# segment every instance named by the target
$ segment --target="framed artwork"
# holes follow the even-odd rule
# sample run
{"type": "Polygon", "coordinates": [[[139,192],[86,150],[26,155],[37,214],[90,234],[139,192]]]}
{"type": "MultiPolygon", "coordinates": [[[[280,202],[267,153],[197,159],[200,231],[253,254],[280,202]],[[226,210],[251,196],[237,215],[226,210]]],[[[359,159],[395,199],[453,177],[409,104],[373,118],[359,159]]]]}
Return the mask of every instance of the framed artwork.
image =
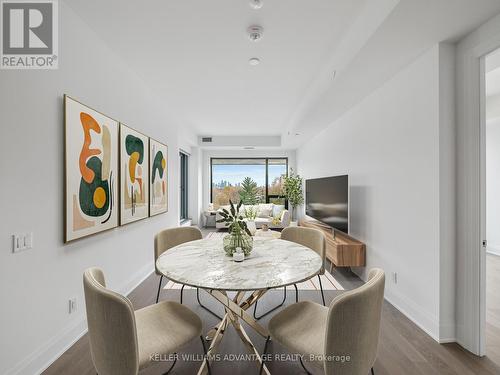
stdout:
{"type": "Polygon", "coordinates": [[[64,99],[65,138],[65,242],[67,242],[113,228],[118,225],[117,195],[118,161],[118,141],[119,123],[103,114],[90,108],[66,95],[64,99]]]}
{"type": "Polygon", "coordinates": [[[150,139],[150,211],[150,217],[168,211],[168,150],[167,146],[153,139],[150,139]]]}
{"type": "Polygon", "coordinates": [[[149,147],[149,138],[143,134],[121,123],[120,126],[120,226],[129,223],[148,217],[149,203],[149,155],[147,154],[149,147]]]}

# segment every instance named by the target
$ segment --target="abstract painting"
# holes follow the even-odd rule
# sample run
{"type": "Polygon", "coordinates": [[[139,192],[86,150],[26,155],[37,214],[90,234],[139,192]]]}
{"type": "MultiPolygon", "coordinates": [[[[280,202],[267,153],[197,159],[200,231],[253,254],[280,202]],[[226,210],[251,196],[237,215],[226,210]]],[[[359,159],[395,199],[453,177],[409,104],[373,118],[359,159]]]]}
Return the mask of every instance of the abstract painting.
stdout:
{"type": "Polygon", "coordinates": [[[103,114],[92,109],[65,95],[64,100],[65,116],[65,204],[66,208],[65,229],[65,243],[70,241],[116,227],[118,224],[117,195],[118,150],[118,135],[119,123],[103,114]]]}
{"type": "Polygon", "coordinates": [[[168,208],[168,162],[167,164],[168,156],[168,151],[167,146],[150,138],[150,161],[151,165],[150,170],[151,170],[150,181],[150,216],[156,215],[162,213],[167,212],[168,208]]]}
{"type": "Polygon", "coordinates": [[[148,217],[149,191],[148,180],[149,182],[149,168],[148,147],[148,142],[149,138],[141,133],[120,123],[120,199],[120,225],[122,225],[148,217]]]}

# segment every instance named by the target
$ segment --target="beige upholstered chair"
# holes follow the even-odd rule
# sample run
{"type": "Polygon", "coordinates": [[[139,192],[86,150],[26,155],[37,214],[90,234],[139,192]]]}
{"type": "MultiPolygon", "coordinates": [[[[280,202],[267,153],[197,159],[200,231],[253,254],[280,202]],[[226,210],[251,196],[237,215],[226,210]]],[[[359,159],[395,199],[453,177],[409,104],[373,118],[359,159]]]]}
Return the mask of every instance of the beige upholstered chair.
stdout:
{"type": "MultiPolygon", "coordinates": [[[[134,312],[131,302],[125,297],[106,288],[103,272],[96,267],[85,270],[83,279],[86,305],[88,328],[93,363],[99,375],[132,375],[154,363],[154,357],[164,356],[175,353],[181,347],[196,337],[201,338],[205,355],[206,353],[205,340],[201,337],[202,323],[199,317],[188,308],[176,302],[164,302],[143,308],[134,312]]],[[[174,361],[169,371],[176,365],[174,361]]]]}
{"type": "Polygon", "coordinates": [[[273,317],[270,321],[268,327],[272,339],[280,343],[293,353],[297,353],[308,357],[312,355],[317,359],[314,363],[322,366],[326,375],[367,375],[370,370],[374,373],[373,366],[376,359],[385,282],[385,275],[382,269],[372,269],[369,274],[369,278],[366,284],[356,289],[345,292],[334,298],[329,308],[309,301],[305,301],[291,305],[273,317]],[[345,356],[350,356],[348,361],[345,356]]]}
{"type": "MultiPolygon", "coordinates": [[[[154,245],[154,250],[155,270],[156,274],[160,276],[156,300],[158,304],[163,278],[163,274],[156,268],[156,262],[159,256],[170,249],[178,245],[188,242],[202,239],[203,237],[201,231],[196,227],[178,227],[166,229],[160,232],[155,236],[154,245]]],[[[201,302],[199,288],[196,288],[196,294],[197,300],[200,306],[218,318],[222,320],[221,316],[210,309],[201,302]]],[[[180,303],[183,304],[183,293],[185,285],[182,285],[180,293],[180,303]]]]}
{"type": "MultiPolygon", "coordinates": [[[[169,249],[181,244],[192,241],[202,239],[202,233],[197,227],[178,227],[163,230],[156,235],[154,241],[154,252],[155,270],[156,274],[160,276],[156,300],[158,302],[163,279],[163,275],[156,267],[156,262],[159,256],[169,249]]],[[[182,304],[182,300],[184,284],[181,289],[180,303],[182,304]]]]}
{"type": "MultiPolygon", "coordinates": [[[[323,261],[323,265],[318,275],[318,277],[323,305],[326,305],[325,300],[324,293],[320,276],[324,274],[325,270],[324,268],[325,258],[325,237],[322,232],[314,228],[298,227],[286,227],[281,233],[281,239],[297,243],[313,250],[319,254],[323,261]]],[[[282,302],[278,305],[259,316],[256,315],[257,303],[254,306],[254,317],[258,319],[262,318],[283,305],[286,299],[286,286],[284,290],[282,302]]],[[[298,287],[294,284],[296,300],[298,303],[298,287]]]]}

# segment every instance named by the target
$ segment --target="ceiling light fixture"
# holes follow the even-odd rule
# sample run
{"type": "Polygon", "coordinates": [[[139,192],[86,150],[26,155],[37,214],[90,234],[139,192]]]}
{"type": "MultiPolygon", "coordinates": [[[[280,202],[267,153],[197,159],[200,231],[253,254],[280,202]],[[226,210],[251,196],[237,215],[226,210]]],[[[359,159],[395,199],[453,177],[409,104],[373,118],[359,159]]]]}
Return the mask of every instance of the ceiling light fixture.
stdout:
{"type": "Polygon", "coordinates": [[[260,40],[262,38],[263,34],[263,29],[261,26],[255,25],[251,25],[253,26],[248,27],[247,32],[248,32],[248,36],[251,41],[256,42],[260,40]]]}
{"type": "Polygon", "coordinates": [[[250,0],[249,3],[251,7],[252,8],[256,10],[261,9],[263,5],[263,0],[250,0]]]}
{"type": "Polygon", "coordinates": [[[255,66],[260,64],[260,59],[255,57],[254,57],[249,59],[249,63],[251,66],[255,66]]]}

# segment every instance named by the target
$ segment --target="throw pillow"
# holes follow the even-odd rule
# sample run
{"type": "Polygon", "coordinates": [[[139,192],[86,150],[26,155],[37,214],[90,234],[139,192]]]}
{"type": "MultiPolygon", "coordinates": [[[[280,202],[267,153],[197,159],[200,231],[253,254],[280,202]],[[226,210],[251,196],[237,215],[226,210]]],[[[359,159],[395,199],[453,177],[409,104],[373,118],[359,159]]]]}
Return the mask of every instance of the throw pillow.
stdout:
{"type": "Polygon", "coordinates": [[[273,213],[272,215],[273,217],[277,217],[277,216],[281,217],[282,212],[285,210],[285,206],[283,205],[274,205],[273,209],[273,213]]]}
{"type": "Polygon", "coordinates": [[[274,216],[272,220],[272,224],[275,226],[276,226],[280,225],[281,221],[281,215],[277,216],[274,216]]]}
{"type": "Polygon", "coordinates": [[[273,204],[259,204],[258,217],[264,218],[273,216],[273,204]]]}

